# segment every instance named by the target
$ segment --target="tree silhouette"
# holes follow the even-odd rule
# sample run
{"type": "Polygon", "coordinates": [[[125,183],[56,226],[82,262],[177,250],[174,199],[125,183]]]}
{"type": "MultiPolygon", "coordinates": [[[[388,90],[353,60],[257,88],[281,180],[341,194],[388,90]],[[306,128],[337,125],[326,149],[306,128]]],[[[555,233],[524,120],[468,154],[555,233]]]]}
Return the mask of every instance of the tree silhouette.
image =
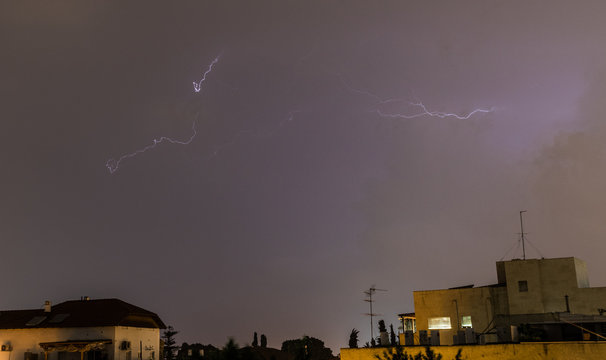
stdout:
{"type": "Polygon", "coordinates": [[[258,345],[258,343],[257,332],[254,332],[253,340],[252,345],[253,347],[257,347],[258,345]]]}
{"type": "Polygon", "coordinates": [[[262,348],[266,348],[267,346],[267,337],[263,334],[261,334],[261,346],[262,348]]]}
{"type": "Polygon", "coordinates": [[[177,348],[175,345],[176,342],[174,336],[179,332],[174,330],[173,326],[168,326],[168,328],[163,332],[162,339],[164,343],[163,356],[165,360],[175,360],[175,352],[177,348]]]}
{"type": "Polygon", "coordinates": [[[395,346],[397,345],[396,336],[393,328],[393,324],[390,324],[390,340],[391,346],[395,346]]]}
{"type": "Polygon", "coordinates": [[[416,360],[410,355],[408,355],[403,346],[396,346],[395,349],[391,348],[388,350],[383,351],[383,356],[377,355],[374,356],[379,360],[416,360]]]}
{"type": "Polygon", "coordinates": [[[333,360],[332,351],[324,346],[324,342],[316,338],[304,336],[300,339],[283,341],[281,350],[291,355],[294,360],[333,360]]]}
{"type": "MultiPolygon", "coordinates": [[[[404,351],[404,346],[396,346],[384,351],[382,355],[374,355],[377,360],[442,360],[442,354],[436,353],[428,346],[425,347],[425,353],[420,352],[413,356],[404,351]]],[[[459,349],[454,359],[455,360],[462,360],[462,349],[459,349]]]]}
{"type": "Polygon", "coordinates": [[[425,356],[422,358],[425,360],[440,360],[442,359],[442,355],[438,353],[436,353],[428,346],[426,346],[425,349],[425,356]]]}
{"type": "Polygon", "coordinates": [[[352,348],[358,348],[358,336],[359,332],[357,329],[353,328],[350,334],[349,339],[349,347],[352,348]]]}
{"type": "Polygon", "coordinates": [[[222,348],[221,353],[221,359],[226,360],[239,360],[240,356],[239,352],[239,348],[237,344],[235,342],[233,338],[229,338],[229,339],[225,346],[222,348]]]}
{"type": "Polygon", "coordinates": [[[384,320],[379,320],[378,324],[379,328],[380,333],[381,332],[385,332],[387,331],[386,328],[384,320]]]}

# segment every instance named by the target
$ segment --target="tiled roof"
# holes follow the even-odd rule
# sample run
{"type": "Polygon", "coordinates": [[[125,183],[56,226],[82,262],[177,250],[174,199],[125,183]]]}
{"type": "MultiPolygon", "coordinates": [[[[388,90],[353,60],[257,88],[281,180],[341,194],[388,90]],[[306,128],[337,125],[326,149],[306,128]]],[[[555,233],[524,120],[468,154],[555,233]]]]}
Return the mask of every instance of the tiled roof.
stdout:
{"type": "Polygon", "coordinates": [[[46,312],[42,309],[0,311],[0,329],[50,328],[83,327],[114,326],[127,326],[147,328],[167,328],[157,314],[117,299],[100,299],[98,300],[78,300],[68,301],[52,306],[50,312],[46,312]]]}

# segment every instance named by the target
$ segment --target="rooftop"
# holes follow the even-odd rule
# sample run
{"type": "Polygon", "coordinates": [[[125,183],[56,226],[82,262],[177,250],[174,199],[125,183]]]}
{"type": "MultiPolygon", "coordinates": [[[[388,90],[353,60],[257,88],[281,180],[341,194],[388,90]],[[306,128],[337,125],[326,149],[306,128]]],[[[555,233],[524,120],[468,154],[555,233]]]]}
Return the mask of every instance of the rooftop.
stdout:
{"type": "Polygon", "coordinates": [[[0,311],[0,329],[52,328],[85,327],[114,326],[127,326],[147,328],[167,328],[157,314],[118,299],[105,299],[91,300],[83,299],[66,301],[51,307],[51,312],[46,312],[42,309],[0,311]]]}

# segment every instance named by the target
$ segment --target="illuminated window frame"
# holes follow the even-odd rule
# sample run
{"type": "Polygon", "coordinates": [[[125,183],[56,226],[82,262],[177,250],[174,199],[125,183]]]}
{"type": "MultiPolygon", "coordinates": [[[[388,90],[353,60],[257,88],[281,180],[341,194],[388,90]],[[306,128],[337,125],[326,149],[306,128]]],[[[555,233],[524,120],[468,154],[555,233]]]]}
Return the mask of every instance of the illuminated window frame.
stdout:
{"type": "Polygon", "coordinates": [[[464,328],[472,328],[472,321],[471,316],[462,316],[461,321],[461,327],[464,328]]]}
{"type": "Polygon", "coordinates": [[[451,323],[450,317],[434,317],[428,319],[428,329],[431,330],[445,330],[450,329],[452,328],[451,323]]]}

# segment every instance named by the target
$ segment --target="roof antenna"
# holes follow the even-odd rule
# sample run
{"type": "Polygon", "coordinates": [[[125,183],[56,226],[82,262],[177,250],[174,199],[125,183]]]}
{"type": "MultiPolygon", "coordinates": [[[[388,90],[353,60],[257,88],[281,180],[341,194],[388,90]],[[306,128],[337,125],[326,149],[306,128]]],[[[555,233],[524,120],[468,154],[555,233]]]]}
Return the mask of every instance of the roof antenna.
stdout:
{"type": "Polygon", "coordinates": [[[526,260],[525,251],[525,233],[523,227],[523,213],[528,212],[525,210],[519,212],[520,220],[521,234],[520,232],[521,237],[520,240],[521,238],[523,253],[523,260],[526,260]]]}
{"type": "Polygon", "coordinates": [[[374,336],[373,327],[374,329],[373,321],[373,317],[379,315],[381,314],[379,314],[373,313],[373,309],[372,304],[375,301],[372,299],[372,295],[377,291],[388,291],[384,289],[379,289],[372,285],[368,290],[363,292],[369,297],[363,301],[369,302],[370,308],[370,313],[366,314],[366,315],[370,316],[371,341],[372,340],[374,340],[374,336]]]}

